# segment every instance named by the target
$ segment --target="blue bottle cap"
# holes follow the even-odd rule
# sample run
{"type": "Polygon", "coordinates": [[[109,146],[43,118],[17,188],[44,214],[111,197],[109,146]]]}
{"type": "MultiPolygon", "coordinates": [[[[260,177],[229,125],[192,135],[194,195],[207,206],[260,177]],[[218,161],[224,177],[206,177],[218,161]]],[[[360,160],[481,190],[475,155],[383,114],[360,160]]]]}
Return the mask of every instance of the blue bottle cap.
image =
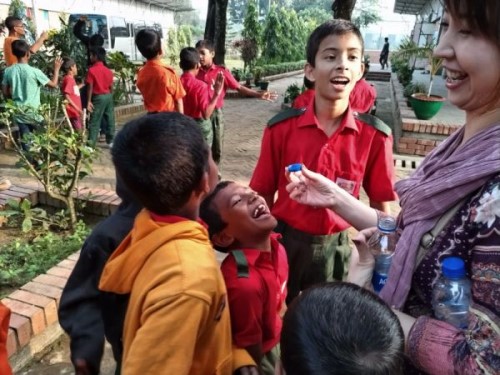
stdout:
{"type": "Polygon", "coordinates": [[[392,217],[388,216],[384,217],[379,218],[379,220],[377,224],[378,229],[383,232],[393,232],[397,229],[396,219],[392,217]]]}
{"type": "Polygon", "coordinates": [[[289,172],[297,172],[302,170],[302,164],[300,163],[296,163],[288,165],[287,170],[289,172]]]}
{"type": "Polygon", "coordinates": [[[457,257],[448,257],[443,260],[441,266],[443,275],[448,278],[453,279],[457,279],[465,277],[466,274],[465,269],[465,263],[461,258],[457,257]]]}

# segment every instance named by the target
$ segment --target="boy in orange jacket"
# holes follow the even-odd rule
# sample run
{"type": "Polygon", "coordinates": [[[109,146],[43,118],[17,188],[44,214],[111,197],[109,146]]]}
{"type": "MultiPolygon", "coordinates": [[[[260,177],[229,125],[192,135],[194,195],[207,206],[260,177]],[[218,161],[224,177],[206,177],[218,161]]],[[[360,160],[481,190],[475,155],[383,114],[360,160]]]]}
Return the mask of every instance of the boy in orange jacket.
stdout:
{"type": "Polygon", "coordinates": [[[205,228],[198,220],[199,207],[202,200],[217,183],[217,169],[200,129],[195,121],[174,111],[143,116],[126,124],[116,137],[111,152],[116,171],[130,191],[145,208],[137,216],[132,230],[111,256],[103,271],[99,288],[104,291],[130,295],[124,326],[122,375],[153,374],[200,375],[230,375],[242,368],[248,371],[253,362],[246,351],[232,348],[230,319],[226,298],[226,288],[205,228]]]}

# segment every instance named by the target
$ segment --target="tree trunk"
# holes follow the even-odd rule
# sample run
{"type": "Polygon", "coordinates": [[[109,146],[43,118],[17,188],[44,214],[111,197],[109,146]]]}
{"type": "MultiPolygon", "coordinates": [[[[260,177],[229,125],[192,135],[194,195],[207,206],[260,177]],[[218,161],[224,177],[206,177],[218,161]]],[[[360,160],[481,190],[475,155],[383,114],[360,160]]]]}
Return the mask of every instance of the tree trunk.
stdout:
{"type": "Polygon", "coordinates": [[[334,0],[332,4],[333,17],[336,19],[343,19],[351,21],[351,19],[352,13],[356,3],[356,0],[334,0]]]}
{"type": "Polygon", "coordinates": [[[209,0],[206,24],[204,38],[214,43],[215,49],[215,55],[214,60],[216,64],[224,65],[225,51],[225,47],[226,27],[227,21],[226,16],[227,12],[228,0],[209,0]]]}

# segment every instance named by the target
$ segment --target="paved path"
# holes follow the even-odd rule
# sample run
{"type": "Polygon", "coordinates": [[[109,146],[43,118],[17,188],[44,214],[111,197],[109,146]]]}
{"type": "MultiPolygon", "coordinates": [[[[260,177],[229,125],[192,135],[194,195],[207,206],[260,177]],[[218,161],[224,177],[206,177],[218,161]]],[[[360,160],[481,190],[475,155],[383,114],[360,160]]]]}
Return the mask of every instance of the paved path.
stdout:
{"type": "MultiPolygon", "coordinates": [[[[281,97],[274,103],[253,99],[230,99],[226,100],[225,110],[226,136],[221,170],[223,178],[248,183],[259,153],[261,136],[267,120],[280,111],[284,91],[292,83],[302,84],[302,75],[295,76],[271,82],[270,90],[277,91],[281,97]]],[[[68,374],[72,373],[69,357],[69,343],[67,338],[63,337],[39,362],[33,363],[29,369],[20,372],[17,374],[30,375],[45,375],[68,374]]],[[[114,188],[114,172],[110,161],[109,150],[103,149],[99,159],[94,165],[94,174],[82,182],[82,186],[110,189],[114,188]]],[[[378,115],[389,124],[392,120],[389,84],[385,82],[374,82],[378,92],[378,115]]],[[[14,167],[15,161],[15,155],[11,152],[7,152],[0,155],[0,173],[9,176],[15,182],[25,182],[31,180],[14,167]]],[[[114,364],[109,347],[107,347],[102,369],[102,375],[113,375],[114,364]]],[[[409,170],[398,170],[398,178],[405,176],[409,170]]],[[[392,209],[397,210],[397,205],[392,209]]]]}

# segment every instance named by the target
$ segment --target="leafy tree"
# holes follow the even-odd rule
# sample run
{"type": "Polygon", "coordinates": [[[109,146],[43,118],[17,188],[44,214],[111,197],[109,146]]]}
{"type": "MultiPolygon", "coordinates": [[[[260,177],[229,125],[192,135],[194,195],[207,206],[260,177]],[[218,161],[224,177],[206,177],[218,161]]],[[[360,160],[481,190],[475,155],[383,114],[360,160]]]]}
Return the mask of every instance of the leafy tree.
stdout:
{"type": "Polygon", "coordinates": [[[292,6],[294,10],[298,13],[305,10],[310,10],[319,9],[329,13],[330,15],[330,20],[331,18],[331,12],[332,0],[295,0],[292,6]]]}
{"type": "Polygon", "coordinates": [[[179,28],[179,36],[178,40],[179,44],[181,47],[192,46],[193,44],[193,38],[192,27],[189,25],[181,25],[179,28]],[[183,43],[181,43],[180,35],[182,35],[183,41],[183,43]]]}
{"type": "Polygon", "coordinates": [[[176,66],[178,62],[180,49],[179,50],[178,34],[176,29],[171,27],[168,31],[167,40],[167,52],[170,63],[170,65],[175,66],[176,66]]]}
{"type": "Polygon", "coordinates": [[[368,25],[376,23],[380,21],[381,19],[378,12],[378,0],[361,0],[356,3],[355,8],[353,12],[353,17],[352,22],[359,28],[367,27],[368,25]]]}
{"type": "Polygon", "coordinates": [[[34,37],[36,32],[34,25],[31,19],[27,17],[26,12],[26,8],[22,0],[12,0],[9,6],[8,12],[9,16],[14,16],[22,19],[26,29],[25,38],[30,45],[34,43],[36,38],[34,37]]]}
{"type": "Polygon", "coordinates": [[[256,0],[249,0],[247,4],[246,13],[243,23],[244,27],[242,31],[242,37],[248,39],[252,39],[258,41],[260,37],[261,32],[261,26],[258,19],[257,7],[256,0]]]}
{"type": "Polygon", "coordinates": [[[263,50],[262,57],[266,63],[272,63],[279,62],[281,55],[281,40],[286,38],[281,33],[281,26],[276,6],[272,5],[270,10],[266,18],[262,39],[263,41],[263,50]]]}
{"type": "Polygon", "coordinates": [[[305,30],[305,35],[309,36],[314,29],[321,24],[331,19],[332,18],[331,14],[332,13],[320,8],[308,8],[303,10],[298,13],[298,17],[301,19],[304,24],[305,30]]]}
{"type": "Polygon", "coordinates": [[[5,111],[0,114],[0,122],[6,124],[8,140],[13,144],[15,151],[19,157],[19,164],[41,183],[46,193],[52,198],[62,201],[67,209],[71,228],[77,223],[77,216],[74,193],[79,181],[91,172],[91,164],[97,155],[96,151],[87,145],[87,135],[84,124],[82,133],[74,131],[60,99],[60,93],[54,95],[55,105],[42,105],[39,112],[44,118],[44,126],[40,125],[31,133],[26,135],[24,139],[29,145],[28,151],[23,150],[12,130],[13,124],[12,118],[17,114],[26,113],[25,109],[17,107],[11,100],[5,104],[5,111]],[[64,114],[60,121],[61,108],[64,114]]]}

